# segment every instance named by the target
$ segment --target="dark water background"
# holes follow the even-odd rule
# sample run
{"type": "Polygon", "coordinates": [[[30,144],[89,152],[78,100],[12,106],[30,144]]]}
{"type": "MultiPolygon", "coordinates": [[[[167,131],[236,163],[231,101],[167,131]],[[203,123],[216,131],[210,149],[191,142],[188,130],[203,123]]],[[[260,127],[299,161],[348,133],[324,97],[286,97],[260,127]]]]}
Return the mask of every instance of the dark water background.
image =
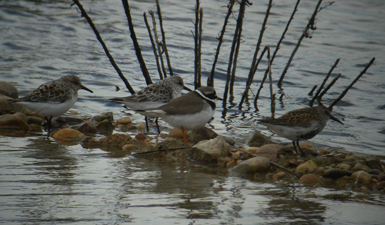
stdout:
{"type": "MultiPolygon", "coordinates": [[[[137,224],[246,224],[294,222],[310,223],[381,224],[385,200],[381,195],[356,193],[350,190],[338,190],[323,188],[312,189],[255,181],[251,179],[229,176],[224,172],[212,167],[171,164],[162,161],[131,157],[112,158],[104,151],[97,149],[83,149],[80,145],[64,146],[45,138],[42,133],[22,137],[0,136],[0,223],[9,224],[120,224],[128,221],[137,224]]],[[[343,120],[345,126],[331,121],[324,131],[310,141],[319,149],[325,146],[347,152],[385,155],[384,77],[385,27],[384,13],[385,5],[384,1],[339,1],[321,11],[317,17],[317,28],[312,38],[304,40],[286,76],[282,92],[274,85],[275,92],[286,94],[282,101],[277,101],[276,116],[306,106],[309,99],[307,94],[314,85],[320,84],[336,58],[342,58],[332,77],[341,72],[341,78],[324,98],[324,104],[330,104],[339,94],[363,69],[372,57],[376,57],[375,63],[334,109],[334,115],[343,120]]],[[[74,7],[70,7],[71,1],[0,1],[0,79],[15,84],[22,97],[40,84],[67,74],[79,75],[84,85],[94,90],[94,94],[80,91],[78,101],[73,108],[83,116],[92,116],[111,110],[116,118],[124,116],[121,106],[105,101],[112,97],[129,95],[101,48],[89,26],[74,7]],[[115,86],[119,86],[122,91],[116,92],[115,86]]],[[[100,32],[113,56],[134,89],[138,90],[145,85],[129,35],[127,21],[120,1],[81,1],[100,32]]],[[[183,77],[189,87],[193,87],[194,48],[192,35],[195,1],[161,1],[169,52],[175,73],[183,77]]],[[[259,100],[259,111],[255,111],[251,104],[245,104],[242,111],[231,105],[225,115],[219,104],[211,125],[217,133],[234,138],[242,146],[255,128],[271,136],[263,126],[257,125],[256,120],[264,116],[270,116],[269,90],[264,89],[259,100]]],[[[239,102],[242,94],[268,1],[252,1],[253,5],[246,9],[241,50],[239,57],[234,102],[239,102]]],[[[225,1],[208,0],[200,3],[204,10],[202,62],[203,85],[211,69],[218,37],[227,10],[225,1]]],[[[277,80],[287,62],[289,56],[314,9],[317,1],[302,1],[273,66],[273,78],[277,80]]],[[[150,9],[156,10],[154,1],[130,1],[135,28],[147,65],[154,81],[159,79],[142,14],[150,9]]],[[[275,46],[293,10],[295,1],[274,1],[262,45],[275,46]]],[[[217,68],[215,86],[218,93],[223,94],[228,60],[235,20],[231,19],[217,68]]],[[[262,64],[251,88],[256,93],[266,64],[262,64]]],[[[132,115],[134,122],[142,120],[142,115],[132,115]]],[[[163,131],[169,130],[167,124],[161,123],[163,131]]],[[[282,142],[288,141],[274,136],[274,140],[282,142]]]]}

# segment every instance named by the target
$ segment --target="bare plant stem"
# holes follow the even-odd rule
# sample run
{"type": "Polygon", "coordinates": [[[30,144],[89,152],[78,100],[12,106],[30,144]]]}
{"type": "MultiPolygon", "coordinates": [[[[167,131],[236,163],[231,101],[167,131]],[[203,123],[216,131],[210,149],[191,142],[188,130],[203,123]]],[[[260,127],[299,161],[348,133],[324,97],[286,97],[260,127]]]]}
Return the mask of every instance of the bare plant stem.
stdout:
{"type": "Polygon", "coordinates": [[[306,37],[311,37],[311,35],[309,33],[309,29],[315,30],[317,28],[314,26],[316,14],[319,12],[319,8],[322,2],[322,0],[319,0],[317,5],[310,19],[298,41],[297,44],[292,53],[285,68],[284,69],[278,82],[278,85],[281,89],[283,80],[293,59],[301,44],[302,40],[306,37]]]}
{"type": "Polygon", "coordinates": [[[201,39],[200,28],[201,21],[200,12],[200,1],[198,0],[196,1],[195,16],[195,23],[194,46],[195,59],[194,66],[194,83],[195,89],[199,88],[201,85],[200,79],[201,75],[201,49],[200,42],[201,44],[200,37],[201,39]]]}
{"type": "Polygon", "coordinates": [[[143,14],[145,23],[148,31],[149,36],[152,46],[155,58],[156,64],[157,64],[157,68],[160,79],[163,79],[163,75],[160,64],[159,60],[159,56],[157,52],[157,48],[153,37],[152,34],[150,26],[147,19],[146,13],[143,14]]]}
{"type": "Polygon", "coordinates": [[[224,33],[225,35],[226,28],[228,21],[229,18],[232,13],[232,9],[234,5],[235,1],[236,0],[230,0],[230,2],[227,7],[228,9],[221,32],[221,33],[218,39],[218,44],[215,55],[210,76],[208,78],[207,82],[207,86],[209,86],[213,87],[214,85],[214,79],[216,64],[218,60],[219,55],[221,46],[223,41],[224,33]]]}
{"type": "MultiPolygon", "coordinates": [[[[316,99],[317,99],[324,86],[329,78],[332,72],[337,65],[339,63],[340,59],[337,59],[333,65],[324,79],[321,85],[318,90],[309,103],[309,106],[312,107],[315,100],[316,99]]],[[[322,99],[322,96],[321,97],[322,99]]]]}
{"type": "Polygon", "coordinates": [[[313,94],[315,90],[318,86],[319,85],[314,85],[314,86],[308,94],[309,96],[313,96],[313,94]]]}
{"type": "Polygon", "coordinates": [[[231,48],[229,61],[228,63],[227,76],[224,94],[223,101],[223,108],[227,107],[226,106],[227,97],[229,90],[230,77],[232,69],[232,67],[234,63],[234,59],[236,46],[238,42],[238,38],[239,40],[241,38],[240,34],[241,34],[243,19],[245,8],[247,1],[248,0],[242,0],[241,4],[240,5],[239,15],[238,16],[237,23],[233,39],[233,42],[231,48]]]}
{"type": "Polygon", "coordinates": [[[124,83],[126,87],[130,92],[131,94],[135,94],[135,92],[128,81],[125,77],[116,63],[114,59],[110,53],[100,34],[94,24],[91,19],[86,12],[83,7],[78,0],[73,0],[74,4],[76,4],[81,12],[81,16],[84,17],[91,27],[95,34],[97,39],[100,43],[102,46],[104,50],[112,65],[117,72],[119,76],[122,80],[124,83]]]}
{"type": "Polygon", "coordinates": [[[167,72],[165,68],[164,61],[162,55],[162,46],[160,44],[157,32],[156,25],[155,13],[151,10],[149,12],[152,18],[153,24],[153,30],[155,41],[156,43],[161,66],[164,77],[165,79],[167,76],[167,72]]]}
{"type": "Polygon", "coordinates": [[[163,22],[161,10],[159,2],[159,0],[156,0],[157,9],[159,22],[160,27],[162,36],[162,41],[163,51],[165,52],[167,63],[169,70],[170,76],[174,75],[173,74],[173,71],[170,58],[169,55],[166,42],[166,38],[163,25],[163,22]]]}
{"type": "Polygon", "coordinates": [[[247,95],[254,78],[254,76],[257,70],[258,65],[256,64],[257,60],[257,57],[259,52],[260,46],[262,42],[264,32],[266,29],[266,25],[268,18],[270,14],[270,10],[272,6],[272,0],[270,0],[269,3],[265,16],[259,36],[254,54],[253,59],[251,64],[247,82],[246,84],[246,88],[245,89],[238,107],[241,110],[243,103],[247,95]]]}
{"type": "Polygon", "coordinates": [[[340,101],[346,94],[351,87],[359,80],[362,75],[366,73],[367,69],[372,65],[375,60],[375,57],[373,57],[366,67],[364,69],[353,81],[340,95],[337,99],[335,99],[333,103],[327,108],[332,109],[333,106],[339,102],[337,101],[340,101]]]}
{"type": "MultiPolygon", "coordinates": [[[[340,72],[331,82],[319,95],[317,98],[318,103],[321,104],[322,97],[326,94],[326,93],[334,84],[339,78],[340,78],[341,74],[340,72]]],[[[312,108],[312,105],[311,106],[312,108]]]]}
{"type": "Polygon", "coordinates": [[[128,0],[122,0],[123,5],[126,15],[131,36],[135,50],[136,55],[138,60],[144,77],[147,85],[152,84],[152,81],[147,68],[141,52],[139,44],[137,39],[132,21],[132,18],[130,13],[130,9],[129,5],[128,0]]]}

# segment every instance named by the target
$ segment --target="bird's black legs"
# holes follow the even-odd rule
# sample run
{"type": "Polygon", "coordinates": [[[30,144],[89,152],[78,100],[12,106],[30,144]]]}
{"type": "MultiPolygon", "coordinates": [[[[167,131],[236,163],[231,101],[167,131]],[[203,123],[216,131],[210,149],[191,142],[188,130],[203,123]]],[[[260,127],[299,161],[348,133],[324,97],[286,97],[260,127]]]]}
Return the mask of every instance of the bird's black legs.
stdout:
{"type": "Polygon", "coordinates": [[[298,154],[298,152],[296,146],[298,147],[301,152],[301,155],[304,156],[305,156],[304,152],[303,151],[299,145],[299,141],[293,141],[292,143],[294,147],[296,154],[298,154]]]}
{"type": "Polygon", "coordinates": [[[160,134],[160,129],[158,123],[158,117],[156,117],[155,122],[157,127],[158,135],[160,134]]]}
{"type": "Polygon", "coordinates": [[[147,134],[149,131],[148,120],[146,116],[145,116],[146,130],[147,134]]]}
{"type": "Polygon", "coordinates": [[[52,118],[54,117],[50,116],[52,117],[45,117],[46,121],[47,119],[48,130],[48,134],[49,134],[51,130],[51,126],[52,118]]]}

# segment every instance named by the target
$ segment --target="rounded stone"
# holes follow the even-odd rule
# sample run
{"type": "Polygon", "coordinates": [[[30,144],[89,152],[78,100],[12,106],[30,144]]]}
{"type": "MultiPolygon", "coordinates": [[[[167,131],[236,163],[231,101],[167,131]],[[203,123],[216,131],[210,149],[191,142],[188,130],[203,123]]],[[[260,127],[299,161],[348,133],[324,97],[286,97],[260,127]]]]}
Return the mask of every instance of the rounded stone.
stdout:
{"type": "Polygon", "coordinates": [[[327,178],[336,179],[346,176],[351,176],[352,174],[352,172],[348,170],[336,169],[329,169],[324,172],[323,177],[327,178]]]}
{"type": "Polygon", "coordinates": [[[265,157],[271,159],[269,160],[273,160],[277,158],[279,153],[284,153],[284,148],[286,148],[285,146],[277,144],[266,144],[262,146],[257,150],[257,151],[256,155],[265,157]]]}
{"type": "Polygon", "coordinates": [[[147,138],[146,137],[143,133],[138,133],[135,137],[135,139],[139,140],[143,140],[147,138]]]}
{"type": "Polygon", "coordinates": [[[309,172],[315,171],[318,167],[317,163],[310,159],[310,160],[307,161],[303,163],[296,167],[295,171],[296,173],[309,172]]]}
{"type": "Polygon", "coordinates": [[[68,128],[62,128],[64,129],[57,130],[52,136],[55,140],[66,141],[70,142],[74,142],[79,141],[85,137],[84,134],[74,129],[68,128]]]}
{"type": "Polygon", "coordinates": [[[299,184],[300,183],[306,186],[313,186],[317,184],[323,184],[323,182],[320,178],[313,174],[307,174],[303,175],[299,180],[299,184]]]}
{"type": "Polygon", "coordinates": [[[339,169],[349,170],[351,167],[349,164],[343,163],[339,165],[339,169]]]}
{"type": "MultiPolygon", "coordinates": [[[[183,135],[181,129],[174,129],[170,131],[168,135],[168,137],[176,138],[181,139],[183,139],[183,135]]],[[[187,135],[185,132],[186,136],[187,136],[187,135]]]]}
{"type": "Polygon", "coordinates": [[[126,125],[132,123],[132,121],[130,117],[125,117],[123,118],[119,118],[117,121],[118,124],[121,124],[126,125]]]}
{"type": "Polygon", "coordinates": [[[259,148],[260,147],[249,147],[243,150],[246,152],[252,154],[256,154],[259,148]]]}
{"type": "Polygon", "coordinates": [[[266,172],[269,170],[270,166],[270,161],[268,158],[264,157],[256,156],[258,157],[251,158],[244,161],[240,163],[233,168],[232,169],[233,172],[242,173],[251,173],[266,172]]]}
{"type": "Polygon", "coordinates": [[[370,175],[367,172],[363,171],[357,171],[351,175],[351,179],[353,182],[362,184],[366,186],[370,186],[372,183],[372,179],[370,175]]]}
{"type": "Polygon", "coordinates": [[[22,119],[21,120],[18,116],[9,114],[5,114],[0,116],[0,128],[5,129],[14,129],[29,130],[30,128],[26,122],[22,119]]]}
{"type": "Polygon", "coordinates": [[[14,98],[18,98],[18,91],[16,87],[12,84],[4,81],[0,81],[0,94],[2,94],[9,97],[14,98]]]}
{"type": "Polygon", "coordinates": [[[190,152],[190,158],[195,160],[204,161],[213,161],[222,156],[228,156],[229,154],[229,145],[223,137],[224,136],[219,136],[213,139],[200,141],[199,143],[193,146],[190,152]]]}

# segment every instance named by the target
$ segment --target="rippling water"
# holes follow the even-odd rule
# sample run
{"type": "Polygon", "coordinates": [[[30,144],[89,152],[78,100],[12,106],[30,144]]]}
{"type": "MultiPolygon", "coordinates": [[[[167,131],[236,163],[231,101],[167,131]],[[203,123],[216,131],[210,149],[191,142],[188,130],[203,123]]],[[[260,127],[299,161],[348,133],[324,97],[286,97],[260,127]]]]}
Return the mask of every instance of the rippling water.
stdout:
{"type": "MultiPolygon", "coordinates": [[[[338,191],[321,188],[314,189],[257,182],[252,179],[228,176],[212,167],[168,164],[161,161],[133,157],[111,158],[104,150],[84,149],[80,146],[63,146],[40,135],[17,137],[0,136],[0,189],[0,221],[9,224],[15,223],[32,224],[53,223],[108,224],[128,222],[139,224],[203,223],[212,224],[226,223],[241,224],[293,222],[376,224],[384,209],[384,198],[374,195],[360,195],[350,191],[338,191]]],[[[383,12],[385,2],[373,1],[339,1],[321,11],[317,17],[317,28],[312,38],[304,40],[285,78],[282,91],[274,86],[276,94],[286,94],[277,104],[276,115],[305,106],[310,98],[307,94],[314,85],[320,84],[337,57],[342,59],[332,75],[342,73],[341,78],[324,98],[324,103],[330,104],[339,94],[363,69],[372,57],[376,57],[375,63],[334,109],[335,116],[342,119],[345,126],[331,121],[323,132],[311,140],[316,146],[327,146],[349,152],[385,155],[384,91],[385,85],[383,60],[385,49],[383,12]]],[[[120,106],[106,101],[110,97],[130,95],[109,62],[91,29],[70,1],[0,1],[0,79],[15,84],[22,97],[44,82],[68,74],[79,75],[84,85],[94,90],[94,94],[80,91],[78,101],[73,108],[82,115],[97,115],[104,111],[113,111],[116,119],[125,115],[120,106]],[[115,92],[118,85],[122,91],[115,92]]],[[[81,1],[93,20],[116,61],[136,91],[145,85],[129,35],[127,21],[120,1],[101,1],[81,1]]],[[[195,1],[182,2],[170,0],[161,2],[169,52],[175,73],[183,77],[188,86],[193,87],[193,26],[195,1]]],[[[265,89],[261,95],[258,112],[252,106],[252,102],[245,104],[242,112],[230,104],[225,115],[220,105],[211,124],[218,133],[235,138],[239,144],[244,144],[255,128],[269,135],[269,131],[255,122],[259,118],[270,115],[269,91],[265,89]]],[[[268,1],[253,1],[253,6],[247,6],[235,85],[235,104],[240,101],[268,1]]],[[[227,10],[225,1],[202,1],[204,17],[202,60],[203,85],[211,69],[218,37],[227,10]]],[[[278,79],[300,35],[316,5],[316,1],[302,1],[273,66],[274,81],[278,79]]],[[[130,1],[135,28],[147,65],[154,81],[158,79],[156,67],[142,14],[150,9],[156,10],[154,1],[130,1]]],[[[274,48],[292,12],[295,1],[274,1],[262,46],[269,45],[274,48]]],[[[223,95],[230,46],[235,22],[232,17],[221,51],[215,82],[216,91],[223,95]]],[[[264,61],[251,88],[255,94],[266,66],[264,61]]],[[[140,115],[132,115],[134,121],[143,120],[140,115]]],[[[288,141],[274,136],[275,141],[288,141]]],[[[167,124],[160,123],[166,131],[167,124]]]]}

